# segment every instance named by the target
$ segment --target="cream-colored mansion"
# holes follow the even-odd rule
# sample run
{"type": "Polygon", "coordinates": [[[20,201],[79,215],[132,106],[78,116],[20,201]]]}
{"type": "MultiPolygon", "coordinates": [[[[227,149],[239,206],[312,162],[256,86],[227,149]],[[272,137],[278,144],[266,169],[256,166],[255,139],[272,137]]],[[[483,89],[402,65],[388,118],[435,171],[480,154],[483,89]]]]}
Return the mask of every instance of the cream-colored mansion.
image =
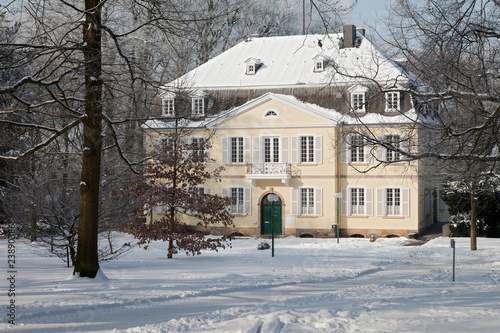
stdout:
{"type": "Polygon", "coordinates": [[[425,109],[408,92],[413,80],[402,64],[390,60],[354,26],[347,25],[340,34],[275,37],[254,37],[244,41],[185,75],[163,87],[154,111],[156,118],[144,124],[147,150],[171,127],[169,120],[180,117],[191,119],[194,139],[212,133],[210,157],[216,161],[211,167],[224,166],[221,182],[203,184],[212,193],[233,197],[232,211],[235,227],[225,228],[212,227],[212,232],[255,236],[271,234],[272,221],[276,235],[332,237],[339,223],[341,236],[407,236],[418,233],[435,222],[446,220],[447,209],[439,198],[439,180],[419,161],[407,161],[405,152],[417,153],[421,140],[427,140],[421,124],[426,118],[425,109]]]}

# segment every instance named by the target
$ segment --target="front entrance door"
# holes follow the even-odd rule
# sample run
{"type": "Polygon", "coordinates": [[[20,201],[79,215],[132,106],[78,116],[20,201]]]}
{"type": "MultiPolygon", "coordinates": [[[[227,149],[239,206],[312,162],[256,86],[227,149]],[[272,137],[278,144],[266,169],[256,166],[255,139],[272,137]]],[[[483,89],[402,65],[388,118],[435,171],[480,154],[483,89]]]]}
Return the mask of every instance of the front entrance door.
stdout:
{"type": "Polygon", "coordinates": [[[268,200],[268,196],[271,194],[267,194],[262,200],[261,205],[261,235],[272,235],[272,225],[274,221],[274,235],[282,235],[282,203],[280,198],[274,204],[268,200]]]}

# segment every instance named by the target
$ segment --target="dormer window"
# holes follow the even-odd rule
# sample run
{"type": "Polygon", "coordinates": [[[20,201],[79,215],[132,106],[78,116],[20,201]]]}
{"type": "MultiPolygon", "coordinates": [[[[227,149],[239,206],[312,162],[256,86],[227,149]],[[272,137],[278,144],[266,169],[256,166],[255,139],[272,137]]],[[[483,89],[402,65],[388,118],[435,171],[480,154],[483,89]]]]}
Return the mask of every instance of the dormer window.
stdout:
{"type": "Polygon", "coordinates": [[[175,115],[175,105],[174,98],[170,97],[168,97],[162,99],[162,116],[165,117],[174,117],[175,115]]]}
{"type": "Polygon", "coordinates": [[[205,110],[207,102],[207,94],[202,91],[197,90],[191,94],[192,110],[191,115],[194,116],[204,116],[205,114],[205,110]]]}
{"type": "Polygon", "coordinates": [[[323,61],[316,61],[315,64],[315,72],[322,72],[324,70],[323,65],[323,61]]]}
{"type": "Polygon", "coordinates": [[[357,86],[350,87],[348,91],[350,95],[350,108],[352,111],[359,112],[366,112],[366,97],[368,90],[368,88],[360,85],[355,85],[357,86]]]}
{"type": "Polygon", "coordinates": [[[246,75],[255,75],[258,70],[262,64],[260,61],[260,60],[254,58],[250,58],[245,61],[246,67],[246,75]]]}
{"type": "Polygon", "coordinates": [[[165,93],[161,95],[162,111],[162,117],[174,117],[175,115],[175,93],[169,92],[165,92],[165,93]]]}
{"type": "Polygon", "coordinates": [[[398,92],[388,92],[385,94],[386,102],[386,111],[400,111],[400,93],[398,92]]]}
{"type": "Polygon", "coordinates": [[[329,62],[329,59],[322,55],[318,55],[313,58],[314,64],[314,72],[323,72],[329,62]]]}
{"type": "Polygon", "coordinates": [[[205,115],[204,114],[204,98],[202,97],[194,97],[192,100],[192,115],[199,116],[205,115]]]}

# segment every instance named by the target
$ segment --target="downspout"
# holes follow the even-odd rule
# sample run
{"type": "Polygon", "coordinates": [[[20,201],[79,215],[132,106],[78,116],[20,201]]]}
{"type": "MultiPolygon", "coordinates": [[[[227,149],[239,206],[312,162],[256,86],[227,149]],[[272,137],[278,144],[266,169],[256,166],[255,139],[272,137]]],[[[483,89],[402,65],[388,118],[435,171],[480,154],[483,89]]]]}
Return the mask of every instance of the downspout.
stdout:
{"type": "Polygon", "coordinates": [[[341,190],[341,186],[340,181],[341,177],[341,173],[340,169],[341,165],[341,140],[343,128],[343,122],[339,122],[336,131],[336,153],[335,176],[335,188],[336,194],[335,192],[336,202],[336,215],[337,217],[336,222],[337,226],[336,230],[337,234],[337,243],[339,243],[340,233],[340,210],[341,190]]]}

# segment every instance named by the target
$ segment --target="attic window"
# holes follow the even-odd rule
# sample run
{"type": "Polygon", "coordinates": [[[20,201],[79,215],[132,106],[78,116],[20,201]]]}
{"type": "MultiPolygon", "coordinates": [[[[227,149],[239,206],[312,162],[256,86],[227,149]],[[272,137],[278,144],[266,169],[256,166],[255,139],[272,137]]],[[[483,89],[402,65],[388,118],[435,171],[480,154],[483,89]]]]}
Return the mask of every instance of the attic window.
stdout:
{"type": "Polygon", "coordinates": [[[316,61],[315,64],[315,70],[313,71],[318,72],[322,72],[324,69],[323,61],[316,61]]]}
{"type": "Polygon", "coordinates": [[[255,64],[247,64],[247,69],[246,74],[251,75],[255,74],[255,64]]]}
{"type": "Polygon", "coordinates": [[[360,85],[356,85],[348,89],[348,91],[350,94],[350,108],[352,111],[359,112],[365,112],[367,111],[366,107],[366,103],[368,88],[364,86],[360,85]]]}
{"type": "Polygon", "coordinates": [[[165,117],[171,117],[175,116],[175,112],[174,114],[175,108],[175,101],[173,97],[167,97],[162,99],[162,116],[165,117]]]}
{"type": "Polygon", "coordinates": [[[255,75],[258,70],[262,64],[260,61],[260,60],[254,58],[250,58],[245,61],[246,67],[246,75],[255,75]]]}
{"type": "Polygon", "coordinates": [[[323,72],[327,66],[329,62],[329,59],[326,57],[320,54],[318,54],[312,59],[314,62],[314,72],[323,72]]]}
{"type": "Polygon", "coordinates": [[[273,110],[271,110],[267,111],[264,115],[264,118],[277,118],[278,116],[277,112],[273,110]]]}

